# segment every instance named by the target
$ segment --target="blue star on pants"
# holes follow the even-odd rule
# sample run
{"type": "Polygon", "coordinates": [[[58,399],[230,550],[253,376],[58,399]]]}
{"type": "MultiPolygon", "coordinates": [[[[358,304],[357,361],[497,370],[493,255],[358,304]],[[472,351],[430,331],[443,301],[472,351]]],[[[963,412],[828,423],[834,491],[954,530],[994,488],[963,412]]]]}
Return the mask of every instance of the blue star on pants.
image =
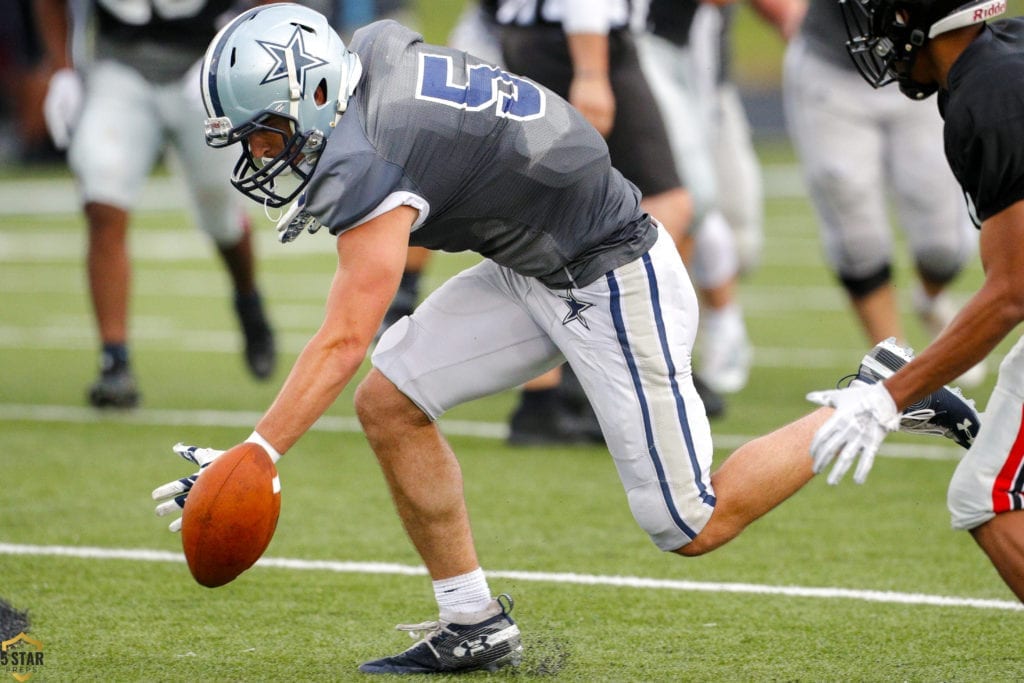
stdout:
{"type": "Polygon", "coordinates": [[[593,304],[576,299],[571,290],[567,290],[567,295],[557,295],[569,306],[569,311],[562,320],[562,325],[568,325],[570,322],[577,321],[589,330],[589,325],[585,318],[582,317],[582,313],[593,306],[593,304]]]}

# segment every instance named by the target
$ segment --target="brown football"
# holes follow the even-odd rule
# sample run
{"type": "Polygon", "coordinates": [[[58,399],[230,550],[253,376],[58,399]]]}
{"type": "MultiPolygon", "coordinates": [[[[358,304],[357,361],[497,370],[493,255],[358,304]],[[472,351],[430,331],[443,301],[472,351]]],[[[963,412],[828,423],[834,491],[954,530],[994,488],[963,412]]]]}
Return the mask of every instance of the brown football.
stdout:
{"type": "Polygon", "coordinates": [[[281,506],[280,482],[275,465],[262,447],[252,443],[243,443],[228,450],[203,470],[190,491],[183,509],[181,533],[184,552],[191,573],[199,584],[211,588],[229,583],[256,562],[267,548],[275,531],[281,506]]]}

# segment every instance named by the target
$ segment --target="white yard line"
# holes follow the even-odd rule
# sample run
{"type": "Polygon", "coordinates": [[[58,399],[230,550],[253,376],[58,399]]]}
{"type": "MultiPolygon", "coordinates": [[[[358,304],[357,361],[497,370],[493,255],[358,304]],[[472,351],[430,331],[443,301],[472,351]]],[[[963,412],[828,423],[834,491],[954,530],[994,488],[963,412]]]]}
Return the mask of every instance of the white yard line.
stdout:
{"type": "MultiPolygon", "coordinates": [[[[488,577],[522,581],[624,588],[643,590],[662,590],[687,592],[734,593],[832,600],[841,599],[893,604],[1017,611],[1024,610],[1022,603],[1003,600],[831,587],[783,586],[745,583],[705,582],[626,576],[616,576],[570,573],[504,570],[488,570],[488,577]]],[[[31,545],[0,543],[0,555],[47,557],[67,557],[85,560],[117,560],[141,562],[185,563],[182,553],[147,549],[31,545]]],[[[426,576],[426,570],[423,566],[376,562],[352,562],[265,557],[258,561],[256,566],[297,571],[317,571],[379,575],[426,576]]]]}

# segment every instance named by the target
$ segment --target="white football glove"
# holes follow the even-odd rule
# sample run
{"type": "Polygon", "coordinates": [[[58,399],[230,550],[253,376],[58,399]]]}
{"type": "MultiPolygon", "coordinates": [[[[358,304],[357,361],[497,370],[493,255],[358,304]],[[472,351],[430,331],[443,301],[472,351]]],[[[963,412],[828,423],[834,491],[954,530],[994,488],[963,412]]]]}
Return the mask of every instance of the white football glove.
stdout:
{"type": "Polygon", "coordinates": [[[304,191],[292,204],[278,222],[276,228],[279,240],[282,244],[291,242],[305,231],[314,235],[323,225],[311,214],[305,210],[306,195],[304,191]]]}
{"type": "MultiPolygon", "coordinates": [[[[185,445],[180,443],[173,445],[174,453],[200,467],[193,475],[162,485],[152,491],[152,499],[161,501],[154,510],[159,517],[180,512],[183,508],[189,492],[204,468],[226,451],[185,445]]],[[[181,528],[182,520],[179,516],[169,526],[170,532],[178,532],[181,528]]]]}
{"type": "Polygon", "coordinates": [[[820,473],[835,457],[835,463],[827,479],[829,485],[835,485],[841,480],[854,461],[859,455],[859,462],[854,474],[854,481],[859,484],[864,483],[880,446],[887,434],[898,429],[900,422],[900,413],[888,391],[881,382],[870,384],[856,382],[846,388],[808,393],[807,399],[820,405],[835,407],[835,412],[816,432],[810,447],[814,473],[820,473]]]}
{"type": "Polygon", "coordinates": [[[58,70],[51,76],[44,101],[43,112],[48,131],[55,146],[62,150],[67,149],[70,141],[71,133],[78,120],[83,100],[83,87],[79,74],[72,69],[63,68],[58,70]]]}

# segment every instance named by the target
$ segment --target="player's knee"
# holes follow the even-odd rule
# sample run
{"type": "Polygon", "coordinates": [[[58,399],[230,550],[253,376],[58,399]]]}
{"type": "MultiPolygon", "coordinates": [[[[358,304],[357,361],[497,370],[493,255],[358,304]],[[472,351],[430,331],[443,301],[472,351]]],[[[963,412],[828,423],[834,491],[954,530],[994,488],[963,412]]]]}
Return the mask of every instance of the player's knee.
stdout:
{"type": "Polygon", "coordinates": [[[853,299],[858,299],[867,296],[891,281],[892,271],[890,263],[885,263],[866,275],[858,276],[839,274],[839,279],[842,285],[853,299]]]}
{"type": "Polygon", "coordinates": [[[968,530],[973,529],[992,519],[995,515],[991,492],[976,470],[970,466],[969,454],[957,468],[951,480],[947,493],[947,507],[951,516],[951,526],[957,530],[968,530]]]}
{"type": "Polygon", "coordinates": [[[357,388],[354,397],[354,405],[357,416],[365,431],[369,432],[376,429],[382,429],[394,418],[394,414],[388,410],[388,406],[394,403],[394,394],[398,391],[391,382],[375,369],[370,371],[357,388]]]}
{"type": "Polygon", "coordinates": [[[703,541],[697,542],[704,535],[701,530],[705,525],[712,509],[698,500],[693,500],[691,505],[684,505],[675,500],[671,511],[659,497],[641,495],[641,489],[634,489],[629,497],[630,508],[635,520],[659,549],[665,552],[674,552],[685,555],[702,554],[703,541]]]}
{"type": "Polygon", "coordinates": [[[372,433],[397,432],[404,426],[419,426],[431,422],[423,411],[404,394],[382,373],[374,367],[356,389],[354,400],[356,414],[368,437],[372,433]]]}
{"type": "Polygon", "coordinates": [[[966,254],[951,248],[937,246],[920,251],[915,255],[916,269],[926,282],[938,285],[944,285],[952,282],[961,271],[964,265],[966,254]]]}

